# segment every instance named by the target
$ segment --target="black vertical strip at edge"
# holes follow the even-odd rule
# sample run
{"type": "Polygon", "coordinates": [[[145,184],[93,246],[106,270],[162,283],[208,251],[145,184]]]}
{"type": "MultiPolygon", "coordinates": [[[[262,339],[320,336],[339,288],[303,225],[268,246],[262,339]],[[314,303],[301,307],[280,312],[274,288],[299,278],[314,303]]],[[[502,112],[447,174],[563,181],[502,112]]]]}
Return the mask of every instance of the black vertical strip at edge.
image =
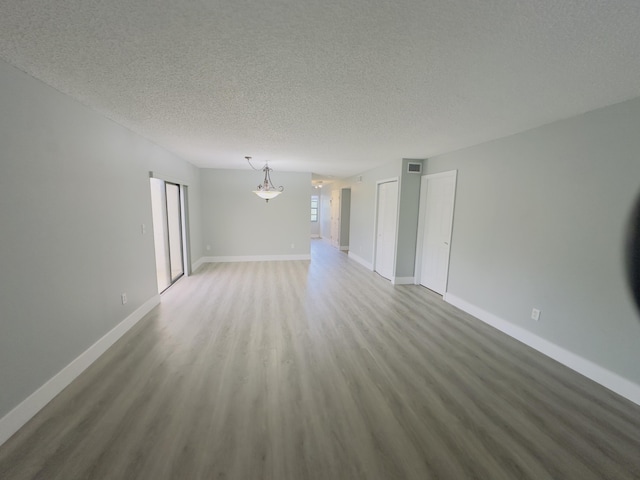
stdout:
{"type": "Polygon", "coordinates": [[[626,248],[626,264],[629,286],[640,313],[640,194],[636,200],[635,205],[632,210],[628,226],[626,248]]]}

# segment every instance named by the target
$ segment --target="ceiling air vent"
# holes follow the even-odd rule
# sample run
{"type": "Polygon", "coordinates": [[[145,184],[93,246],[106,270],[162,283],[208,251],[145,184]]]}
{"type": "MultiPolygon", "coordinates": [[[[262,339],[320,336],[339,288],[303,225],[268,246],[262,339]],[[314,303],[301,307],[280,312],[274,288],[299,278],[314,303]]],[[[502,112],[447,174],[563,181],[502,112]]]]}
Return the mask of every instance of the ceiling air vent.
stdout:
{"type": "Polygon", "coordinates": [[[408,163],[407,166],[407,172],[410,173],[416,173],[420,174],[422,171],[422,164],[420,163],[408,163]]]}

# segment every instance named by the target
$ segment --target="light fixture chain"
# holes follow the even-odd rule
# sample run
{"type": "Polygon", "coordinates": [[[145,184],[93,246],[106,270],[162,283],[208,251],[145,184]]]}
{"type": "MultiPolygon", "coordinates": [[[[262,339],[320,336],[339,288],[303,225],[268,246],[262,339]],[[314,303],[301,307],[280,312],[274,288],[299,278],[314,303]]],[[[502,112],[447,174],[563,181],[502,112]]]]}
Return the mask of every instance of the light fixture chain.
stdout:
{"type": "Polygon", "coordinates": [[[249,156],[245,156],[245,160],[246,159],[253,170],[261,170],[259,169],[254,167],[252,163],[251,162],[251,158],[253,158],[249,156]]]}

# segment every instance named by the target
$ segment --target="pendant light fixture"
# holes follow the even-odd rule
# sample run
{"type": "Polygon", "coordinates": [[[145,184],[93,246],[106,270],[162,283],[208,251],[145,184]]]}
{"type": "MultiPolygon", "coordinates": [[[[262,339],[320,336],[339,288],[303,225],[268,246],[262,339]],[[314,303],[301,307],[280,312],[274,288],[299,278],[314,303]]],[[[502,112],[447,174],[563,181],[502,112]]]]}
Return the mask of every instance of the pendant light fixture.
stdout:
{"type": "MultiPolygon", "coordinates": [[[[263,199],[268,203],[270,199],[275,198],[283,192],[284,188],[283,186],[275,187],[270,177],[270,173],[272,170],[268,165],[268,161],[262,169],[264,173],[264,178],[263,183],[258,185],[256,190],[253,191],[256,195],[263,199]]],[[[245,158],[253,170],[259,170],[252,165],[250,156],[246,156],[245,158]]]]}

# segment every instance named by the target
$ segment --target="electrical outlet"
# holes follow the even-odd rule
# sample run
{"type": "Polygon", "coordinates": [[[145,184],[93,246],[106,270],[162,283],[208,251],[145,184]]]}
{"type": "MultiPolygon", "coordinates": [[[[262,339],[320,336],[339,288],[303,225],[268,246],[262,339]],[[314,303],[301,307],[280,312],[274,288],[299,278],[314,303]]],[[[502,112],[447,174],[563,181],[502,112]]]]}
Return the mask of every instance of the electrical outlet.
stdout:
{"type": "Polygon", "coordinates": [[[211,246],[210,245],[206,245],[206,249],[208,252],[211,248],[211,246]]]}
{"type": "Polygon", "coordinates": [[[127,300],[127,295],[126,293],[122,293],[121,295],[121,299],[122,305],[125,305],[127,303],[128,299],[127,300]]]}
{"type": "Polygon", "coordinates": [[[142,235],[146,234],[146,224],[142,223],[144,224],[141,224],[141,231],[142,235]]]}
{"type": "Polygon", "coordinates": [[[291,249],[294,249],[295,248],[295,244],[293,243],[291,243],[291,249]]]}
{"type": "Polygon", "coordinates": [[[533,308],[531,314],[531,319],[537,321],[539,321],[540,314],[541,312],[539,309],[533,308]]]}

